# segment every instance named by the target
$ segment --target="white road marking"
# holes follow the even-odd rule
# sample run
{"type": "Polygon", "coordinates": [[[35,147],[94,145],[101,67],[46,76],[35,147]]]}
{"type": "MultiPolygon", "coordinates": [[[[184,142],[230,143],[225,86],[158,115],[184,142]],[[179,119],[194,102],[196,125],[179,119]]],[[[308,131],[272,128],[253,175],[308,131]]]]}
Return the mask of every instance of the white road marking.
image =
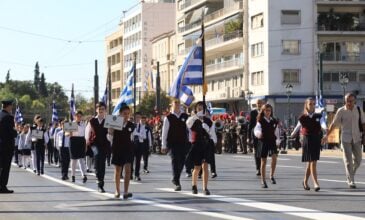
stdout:
{"type": "MultiPolygon", "coordinates": [[[[318,179],[321,181],[335,182],[342,183],[346,183],[347,185],[347,181],[345,180],[339,180],[325,179],[318,179]]],[[[355,181],[355,184],[362,184],[363,185],[364,184],[365,186],[365,182],[359,182],[355,181]]],[[[344,177],[345,179],[345,176],[344,177]]]]}
{"type": "MultiPolygon", "coordinates": [[[[249,161],[254,160],[254,157],[252,156],[242,156],[236,155],[234,156],[233,157],[233,158],[237,158],[245,160],[251,160],[249,161]]],[[[288,161],[293,159],[288,158],[284,158],[278,157],[278,160],[284,161],[288,161]]]]}
{"type": "Polygon", "coordinates": [[[321,163],[333,164],[337,164],[340,162],[332,161],[326,161],[320,160],[316,162],[321,163]]]}
{"type": "Polygon", "coordinates": [[[306,169],[303,167],[299,166],[295,166],[281,165],[276,165],[276,167],[283,167],[288,168],[301,169],[306,169]]]}
{"type": "MultiPolygon", "coordinates": [[[[202,197],[213,200],[229,203],[237,205],[250,207],[279,213],[305,218],[317,220],[329,219],[334,220],[346,220],[344,219],[360,220],[360,219],[364,220],[365,218],[341,214],[325,212],[319,210],[309,209],[292,206],[271,203],[265,202],[258,202],[258,201],[239,198],[235,198],[217,195],[204,196],[200,194],[194,195],[190,192],[184,191],[177,192],[189,196],[202,197]]],[[[171,189],[167,188],[158,188],[158,190],[170,192],[175,192],[171,189]]]]}
{"type": "MultiPolygon", "coordinates": [[[[215,212],[202,211],[202,210],[190,208],[175,205],[167,204],[172,202],[170,201],[166,201],[159,199],[150,199],[138,198],[134,198],[126,201],[140,204],[145,204],[161,208],[173,210],[186,212],[200,215],[209,216],[215,218],[230,220],[253,220],[253,219],[226,214],[215,212]]],[[[114,198],[114,194],[110,193],[100,193],[96,190],[88,188],[87,187],[78,185],[58,179],[48,175],[44,173],[41,177],[60,184],[64,185],[83,192],[89,192],[95,194],[99,196],[104,196],[110,198],[114,198]]],[[[73,207],[67,207],[62,203],[55,207],[57,208],[74,209],[73,207]]],[[[33,173],[33,170],[27,169],[28,172],[33,173]]],[[[17,165],[14,162],[13,165],[17,165]]],[[[120,198],[115,200],[121,200],[120,198]]]]}

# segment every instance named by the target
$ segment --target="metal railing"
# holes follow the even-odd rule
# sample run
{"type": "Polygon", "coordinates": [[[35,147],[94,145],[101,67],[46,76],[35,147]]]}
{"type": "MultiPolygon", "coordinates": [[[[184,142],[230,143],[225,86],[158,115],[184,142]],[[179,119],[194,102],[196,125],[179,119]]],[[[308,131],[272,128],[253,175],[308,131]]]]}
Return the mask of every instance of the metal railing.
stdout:
{"type": "Polygon", "coordinates": [[[208,73],[211,72],[221,71],[227,69],[227,68],[238,67],[238,68],[243,67],[243,60],[238,58],[230,60],[215,64],[211,64],[206,66],[206,70],[208,73]]]}
{"type": "Polygon", "coordinates": [[[350,53],[342,53],[338,52],[336,53],[332,52],[328,52],[323,54],[323,60],[325,61],[329,61],[348,62],[365,62],[365,53],[352,52],[350,53]]]}
{"type": "Polygon", "coordinates": [[[208,40],[205,41],[205,45],[207,48],[210,47],[214,46],[221,43],[229,41],[234,39],[241,38],[243,37],[243,33],[240,31],[236,32],[227,34],[224,34],[215,38],[208,40]]]}

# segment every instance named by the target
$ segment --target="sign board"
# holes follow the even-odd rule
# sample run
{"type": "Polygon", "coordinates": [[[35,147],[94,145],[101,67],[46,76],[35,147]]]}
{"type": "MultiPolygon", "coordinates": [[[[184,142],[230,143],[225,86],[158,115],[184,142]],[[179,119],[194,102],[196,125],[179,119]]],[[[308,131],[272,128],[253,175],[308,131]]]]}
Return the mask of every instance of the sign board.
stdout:
{"type": "Polygon", "coordinates": [[[32,138],[39,139],[43,139],[43,134],[45,133],[41,130],[32,130],[32,134],[31,132],[32,138]]]}
{"type": "Polygon", "coordinates": [[[334,112],[335,110],[335,106],[332,104],[327,104],[326,107],[326,111],[329,112],[334,112]]]}
{"type": "Polygon", "coordinates": [[[112,128],[118,130],[122,130],[123,128],[123,118],[119,116],[111,115],[107,115],[105,119],[104,127],[107,128],[112,128]]]}
{"type": "Polygon", "coordinates": [[[337,99],[324,99],[326,100],[326,104],[337,104],[337,99]]]}
{"type": "Polygon", "coordinates": [[[67,132],[73,132],[78,131],[78,126],[76,122],[65,122],[64,125],[64,131],[67,132]]]}

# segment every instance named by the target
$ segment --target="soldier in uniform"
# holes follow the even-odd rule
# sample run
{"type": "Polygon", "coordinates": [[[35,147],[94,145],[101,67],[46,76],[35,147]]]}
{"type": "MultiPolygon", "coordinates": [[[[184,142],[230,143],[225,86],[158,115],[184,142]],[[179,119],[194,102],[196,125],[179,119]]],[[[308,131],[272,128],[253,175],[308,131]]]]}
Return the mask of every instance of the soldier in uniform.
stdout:
{"type": "Polygon", "coordinates": [[[230,131],[231,122],[228,114],[226,114],[225,117],[225,121],[223,130],[223,134],[224,150],[226,152],[231,152],[232,146],[232,142],[231,138],[230,131]]]}
{"type": "Polygon", "coordinates": [[[237,142],[238,138],[237,131],[237,124],[235,119],[235,115],[233,113],[230,117],[231,119],[231,123],[229,129],[229,131],[231,139],[231,145],[230,153],[237,153],[237,142]]]}
{"type": "Polygon", "coordinates": [[[220,154],[222,153],[223,130],[224,126],[224,117],[225,116],[221,115],[218,117],[220,118],[215,121],[215,125],[217,140],[216,149],[215,153],[220,154]]]}
{"type": "Polygon", "coordinates": [[[13,156],[14,148],[15,143],[14,143],[17,133],[15,129],[14,118],[11,114],[13,105],[11,100],[3,100],[2,103],[2,110],[0,113],[0,193],[13,193],[14,191],[7,188],[12,157],[13,156]]]}

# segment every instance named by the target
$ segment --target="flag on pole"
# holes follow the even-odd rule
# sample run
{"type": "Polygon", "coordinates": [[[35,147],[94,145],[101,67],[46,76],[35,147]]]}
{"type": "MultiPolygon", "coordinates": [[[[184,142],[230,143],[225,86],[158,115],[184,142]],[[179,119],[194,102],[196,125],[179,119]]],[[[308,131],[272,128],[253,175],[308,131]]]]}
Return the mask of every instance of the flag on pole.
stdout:
{"type": "Polygon", "coordinates": [[[150,75],[150,85],[152,90],[156,89],[154,87],[154,80],[153,73],[151,70],[150,75]]]}
{"type": "Polygon", "coordinates": [[[73,121],[74,119],[74,117],[76,113],[75,101],[74,92],[74,85],[72,84],[71,96],[70,103],[70,121],[73,121]]]}
{"type": "Polygon", "coordinates": [[[128,75],[125,86],[124,87],[120,94],[119,99],[112,113],[114,115],[118,114],[118,112],[122,105],[122,103],[124,103],[128,105],[132,104],[134,100],[133,95],[133,79],[134,81],[133,75],[134,69],[134,65],[133,65],[128,75]]]}
{"type": "Polygon", "coordinates": [[[319,98],[318,95],[316,95],[315,104],[315,112],[317,113],[321,113],[324,109],[324,104],[323,100],[322,95],[319,95],[319,98]]]}
{"type": "Polygon", "coordinates": [[[52,121],[53,123],[58,122],[59,118],[58,119],[58,114],[55,101],[53,101],[52,106],[52,121]]]}
{"type": "Polygon", "coordinates": [[[207,102],[207,110],[211,116],[213,114],[212,103],[211,102],[207,102]]]}
{"type": "Polygon", "coordinates": [[[17,104],[15,115],[15,119],[16,123],[20,124],[20,123],[24,122],[22,121],[24,120],[19,106],[17,104]]]}
{"type": "Polygon", "coordinates": [[[109,73],[108,71],[108,75],[107,77],[105,90],[103,95],[101,99],[101,102],[105,103],[107,107],[108,103],[108,96],[109,92],[108,89],[109,91],[108,87],[109,77],[109,73]]]}

